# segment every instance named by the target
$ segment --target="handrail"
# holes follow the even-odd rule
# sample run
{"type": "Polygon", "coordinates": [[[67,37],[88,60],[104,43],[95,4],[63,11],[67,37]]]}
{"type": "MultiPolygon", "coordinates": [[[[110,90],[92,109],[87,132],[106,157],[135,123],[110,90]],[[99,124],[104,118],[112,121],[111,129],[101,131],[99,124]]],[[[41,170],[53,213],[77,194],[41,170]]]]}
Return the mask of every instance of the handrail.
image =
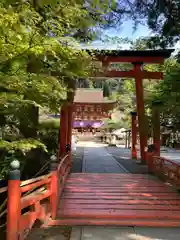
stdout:
{"type": "Polygon", "coordinates": [[[164,161],[166,161],[172,164],[173,165],[180,167],[180,163],[174,161],[166,158],[165,157],[153,156],[157,158],[156,159],[158,158],[164,161]]]}
{"type": "Polygon", "coordinates": [[[180,185],[180,163],[174,162],[174,161],[163,157],[157,156],[152,153],[148,153],[147,155],[148,163],[149,170],[161,177],[164,180],[170,183],[179,189],[180,185]]]}
{"type": "MultiPolygon", "coordinates": [[[[21,186],[20,184],[21,187],[35,182],[46,178],[50,176],[52,174],[50,173],[48,174],[47,174],[34,178],[32,178],[27,180],[21,181],[21,186]]],[[[0,193],[6,192],[8,189],[8,187],[4,187],[0,188],[0,193]]]]}
{"type": "Polygon", "coordinates": [[[41,180],[37,182],[37,181],[33,183],[26,185],[22,187],[21,188],[21,193],[22,193],[32,190],[34,188],[36,188],[46,184],[50,183],[51,179],[50,181],[50,178],[47,178],[43,180],[42,178],[41,180]]]}
{"type": "Polygon", "coordinates": [[[21,181],[21,187],[24,186],[28,185],[29,184],[33,183],[37,181],[42,180],[51,176],[51,173],[48,173],[50,174],[46,174],[35,178],[32,178],[27,180],[21,181]]]}
{"type": "Polygon", "coordinates": [[[52,193],[51,197],[52,207],[52,218],[55,219],[56,217],[58,201],[58,199],[62,192],[63,191],[65,182],[68,175],[70,171],[71,166],[71,162],[70,153],[67,153],[62,156],[62,160],[59,163],[57,167],[57,170],[52,173],[53,174],[52,179],[52,190],[51,188],[52,193]],[[58,188],[58,192],[57,190],[58,188]]]}
{"type": "Polygon", "coordinates": [[[38,177],[23,181],[20,181],[20,170],[12,170],[10,179],[8,181],[8,187],[0,188],[0,193],[8,190],[8,196],[7,219],[7,226],[6,233],[7,231],[7,236],[6,240],[12,240],[25,239],[27,231],[29,232],[33,225],[36,220],[37,219],[41,221],[46,221],[47,216],[49,217],[55,218],[57,212],[58,198],[62,191],[64,187],[65,181],[70,171],[71,167],[71,152],[65,154],[60,158],[60,162],[57,162],[57,159],[52,159],[52,166],[51,173],[38,177]],[[50,211],[47,215],[46,211],[42,205],[41,207],[41,201],[46,199],[47,204],[50,205],[50,211]],[[24,214],[21,214],[20,208],[21,210],[30,206],[34,206],[24,214]]]}
{"type": "MultiPolygon", "coordinates": [[[[47,174],[34,178],[29,179],[27,180],[21,181],[21,185],[20,185],[21,187],[35,182],[46,178],[52,175],[51,174],[50,172],[49,174],[47,174]]],[[[58,169],[61,167],[62,163],[62,161],[63,163],[68,155],[67,153],[60,162],[59,167],[58,165],[58,169]]],[[[6,192],[8,189],[8,187],[4,187],[0,188],[0,193],[6,192]]]]}
{"type": "Polygon", "coordinates": [[[65,162],[67,158],[68,156],[69,158],[69,154],[65,154],[62,158],[63,159],[59,162],[57,170],[59,171],[62,166],[65,162]]]}

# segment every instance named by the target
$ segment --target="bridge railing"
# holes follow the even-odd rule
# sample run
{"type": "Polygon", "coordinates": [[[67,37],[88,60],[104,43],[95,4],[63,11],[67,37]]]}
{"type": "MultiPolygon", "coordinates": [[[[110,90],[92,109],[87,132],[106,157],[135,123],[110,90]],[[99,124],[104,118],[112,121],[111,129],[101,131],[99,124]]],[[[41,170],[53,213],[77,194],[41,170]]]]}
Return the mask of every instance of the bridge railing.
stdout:
{"type": "Polygon", "coordinates": [[[166,158],[157,156],[152,153],[147,153],[148,166],[149,170],[159,177],[165,181],[180,189],[180,164],[166,158]]]}
{"type": "Polygon", "coordinates": [[[65,181],[70,171],[71,167],[71,161],[70,154],[66,154],[60,158],[60,162],[57,162],[56,158],[51,159],[51,173],[38,177],[23,181],[20,181],[20,177],[19,162],[14,160],[11,164],[11,168],[8,181],[8,186],[0,189],[0,193],[7,192],[7,207],[6,212],[7,212],[6,235],[6,240],[21,240],[25,239],[37,219],[44,223],[50,218],[55,218],[57,210],[58,204],[58,199],[64,187],[65,181]]]}

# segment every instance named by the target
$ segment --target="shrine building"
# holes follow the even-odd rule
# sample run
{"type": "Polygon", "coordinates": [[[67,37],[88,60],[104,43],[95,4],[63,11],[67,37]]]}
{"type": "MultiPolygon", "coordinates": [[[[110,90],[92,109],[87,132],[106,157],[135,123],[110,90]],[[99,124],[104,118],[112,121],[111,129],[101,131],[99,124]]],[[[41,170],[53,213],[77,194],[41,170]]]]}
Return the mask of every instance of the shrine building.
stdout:
{"type": "Polygon", "coordinates": [[[80,88],[75,91],[75,95],[73,105],[73,128],[79,132],[83,133],[84,132],[99,132],[101,128],[104,124],[103,119],[107,118],[111,118],[111,114],[114,107],[115,109],[116,102],[111,100],[109,100],[103,97],[103,90],[101,89],[94,89],[80,88]]]}

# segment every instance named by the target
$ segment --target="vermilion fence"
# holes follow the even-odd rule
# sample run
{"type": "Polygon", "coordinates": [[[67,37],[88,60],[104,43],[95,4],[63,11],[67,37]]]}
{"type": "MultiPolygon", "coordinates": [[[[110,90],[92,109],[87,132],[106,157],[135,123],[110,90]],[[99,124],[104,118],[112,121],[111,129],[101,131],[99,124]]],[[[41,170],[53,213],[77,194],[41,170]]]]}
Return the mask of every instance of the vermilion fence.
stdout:
{"type": "Polygon", "coordinates": [[[7,213],[6,240],[21,240],[25,239],[36,220],[39,220],[44,223],[50,218],[55,218],[56,216],[58,201],[59,196],[63,190],[65,181],[71,168],[71,159],[69,153],[60,158],[59,164],[56,159],[52,159],[51,172],[48,174],[39,177],[24,181],[20,181],[20,173],[19,166],[18,162],[12,164],[12,168],[9,175],[8,186],[0,189],[0,193],[7,191],[8,193],[7,213]]]}
{"type": "Polygon", "coordinates": [[[165,181],[171,184],[175,187],[180,188],[180,163],[177,163],[173,161],[162,157],[156,156],[152,153],[148,153],[147,155],[148,165],[149,170],[155,174],[155,175],[160,177],[165,181]]]}

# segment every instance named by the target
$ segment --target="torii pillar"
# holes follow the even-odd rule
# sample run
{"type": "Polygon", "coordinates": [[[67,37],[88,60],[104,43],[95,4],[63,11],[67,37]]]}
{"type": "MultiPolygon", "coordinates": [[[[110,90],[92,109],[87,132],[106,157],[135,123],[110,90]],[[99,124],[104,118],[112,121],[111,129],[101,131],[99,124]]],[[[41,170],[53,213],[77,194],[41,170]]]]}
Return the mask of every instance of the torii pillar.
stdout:
{"type": "Polygon", "coordinates": [[[132,142],[131,151],[131,155],[132,159],[136,159],[137,161],[137,151],[136,147],[137,141],[137,122],[136,117],[137,119],[137,113],[135,112],[131,112],[131,122],[132,120],[131,126],[131,130],[132,142]]]}
{"type": "Polygon", "coordinates": [[[65,104],[61,107],[60,120],[60,125],[59,144],[58,158],[60,161],[61,156],[62,156],[67,153],[69,154],[69,157],[72,164],[72,149],[71,145],[72,141],[73,115],[74,106],[73,103],[74,99],[75,81],[72,81],[70,82],[68,87],[72,90],[67,93],[67,100],[65,104]]]}
{"type": "Polygon", "coordinates": [[[139,127],[140,143],[141,161],[141,163],[145,163],[146,161],[146,155],[147,147],[148,143],[147,142],[148,138],[147,135],[147,131],[146,127],[147,127],[145,115],[144,101],[143,82],[143,74],[142,70],[143,62],[134,62],[133,65],[134,65],[135,77],[136,91],[137,107],[138,123],[139,127]]]}
{"type": "MultiPolygon", "coordinates": [[[[74,107],[73,103],[74,99],[74,92],[69,92],[67,97],[68,103],[69,101],[68,108],[68,123],[67,138],[68,149],[69,153],[69,157],[71,161],[71,165],[72,163],[72,136],[73,120],[73,113],[74,107]]],[[[73,88],[74,89],[75,89],[74,85],[73,88]]]]}
{"type": "Polygon", "coordinates": [[[154,152],[156,156],[160,156],[160,148],[161,144],[160,133],[160,106],[163,104],[159,101],[154,101],[152,104],[152,120],[153,136],[153,145],[155,146],[155,150],[154,152]]]}

